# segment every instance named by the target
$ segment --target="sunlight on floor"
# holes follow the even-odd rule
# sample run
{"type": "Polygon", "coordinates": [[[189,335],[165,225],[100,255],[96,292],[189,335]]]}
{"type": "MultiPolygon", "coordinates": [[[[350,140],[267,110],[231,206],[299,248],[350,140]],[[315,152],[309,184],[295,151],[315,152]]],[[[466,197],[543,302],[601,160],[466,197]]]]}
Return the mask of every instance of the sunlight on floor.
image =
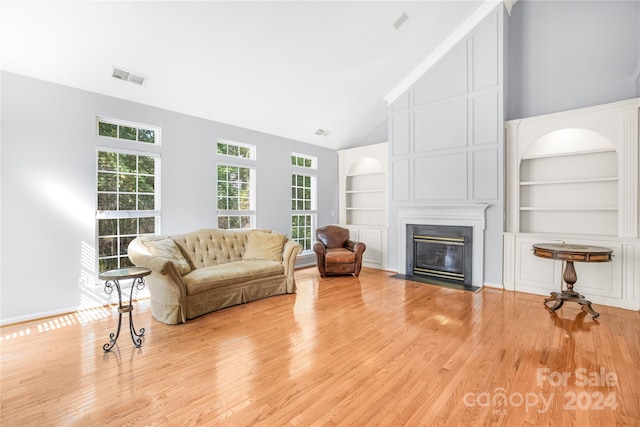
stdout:
{"type": "MultiPolygon", "coordinates": [[[[0,342],[17,339],[21,337],[29,336],[33,333],[43,333],[79,324],[87,324],[93,321],[96,321],[112,317],[115,305],[110,305],[106,306],[95,307],[79,310],[73,313],[62,315],[58,317],[44,319],[40,322],[34,325],[35,322],[28,322],[28,326],[26,326],[22,329],[14,331],[0,337],[0,342]]],[[[2,329],[14,329],[10,324],[2,329]]],[[[149,298],[142,298],[135,301],[142,302],[149,298]]]]}

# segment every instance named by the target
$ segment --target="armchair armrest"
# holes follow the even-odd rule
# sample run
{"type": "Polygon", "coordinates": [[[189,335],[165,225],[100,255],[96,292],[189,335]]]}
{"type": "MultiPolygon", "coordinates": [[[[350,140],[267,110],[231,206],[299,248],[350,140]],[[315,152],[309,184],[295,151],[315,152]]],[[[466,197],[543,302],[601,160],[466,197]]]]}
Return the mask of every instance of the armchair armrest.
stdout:
{"type": "Polygon", "coordinates": [[[355,252],[357,257],[361,257],[364,252],[366,249],[366,245],[362,242],[357,242],[352,240],[348,240],[346,244],[346,247],[354,252],[355,252]]]}
{"type": "Polygon", "coordinates": [[[317,254],[322,254],[323,256],[326,252],[326,248],[324,244],[321,241],[317,240],[314,244],[313,249],[317,254]]]}

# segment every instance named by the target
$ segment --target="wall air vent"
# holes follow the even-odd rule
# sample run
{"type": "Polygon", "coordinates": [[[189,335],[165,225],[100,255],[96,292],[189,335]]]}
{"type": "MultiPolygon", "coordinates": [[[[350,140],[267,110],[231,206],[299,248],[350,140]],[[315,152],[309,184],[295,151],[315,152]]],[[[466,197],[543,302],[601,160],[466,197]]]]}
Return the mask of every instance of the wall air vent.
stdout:
{"type": "Polygon", "coordinates": [[[112,77],[121,80],[125,81],[141,86],[145,86],[147,82],[148,77],[141,74],[129,71],[122,68],[117,67],[113,66],[112,77]]]}
{"type": "Polygon", "coordinates": [[[323,129],[319,129],[314,133],[317,135],[321,136],[325,136],[325,137],[329,135],[330,133],[330,131],[323,129]]]}

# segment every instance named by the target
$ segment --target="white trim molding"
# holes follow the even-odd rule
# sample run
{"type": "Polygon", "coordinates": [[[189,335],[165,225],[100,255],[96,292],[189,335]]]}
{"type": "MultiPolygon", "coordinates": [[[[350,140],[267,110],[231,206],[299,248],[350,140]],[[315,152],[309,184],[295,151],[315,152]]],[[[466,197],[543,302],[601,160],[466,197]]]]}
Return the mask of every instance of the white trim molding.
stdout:
{"type": "Polygon", "coordinates": [[[489,204],[438,204],[415,207],[402,207],[398,209],[398,222],[397,245],[399,253],[398,268],[400,274],[406,274],[406,228],[408,224],[429,225],[468,226],[473,227],[472,286],[482,287],[484,282],[483,268],[484,264],[484,244],[485,212],[489,204]]]}

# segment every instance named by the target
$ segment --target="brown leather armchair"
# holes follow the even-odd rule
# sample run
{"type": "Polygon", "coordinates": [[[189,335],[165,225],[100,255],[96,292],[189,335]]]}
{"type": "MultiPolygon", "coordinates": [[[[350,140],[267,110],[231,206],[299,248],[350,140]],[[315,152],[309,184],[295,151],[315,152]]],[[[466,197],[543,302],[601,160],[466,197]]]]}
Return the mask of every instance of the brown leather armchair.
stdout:
{"type": "Polygon", "coordinates": [[[357,278],[361,270],[362,262],[362,256],[366,249],[366,245],[361,242],[357,242],[350,240],[349,230],[338,226],[330,225],[316,229],[316,241],[313,248],[316,253],[317,260],[317,264],[321,277],[325,277],[329,274],[354,274],[357,278]]]}

